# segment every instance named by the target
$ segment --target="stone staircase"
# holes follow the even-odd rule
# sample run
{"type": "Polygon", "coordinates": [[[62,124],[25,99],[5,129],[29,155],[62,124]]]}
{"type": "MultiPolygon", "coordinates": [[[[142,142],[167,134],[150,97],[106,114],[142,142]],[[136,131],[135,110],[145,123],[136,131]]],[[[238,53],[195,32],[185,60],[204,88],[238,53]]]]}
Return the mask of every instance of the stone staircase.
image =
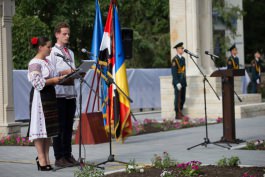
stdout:
{"type": "MultiPolygon", "coordinates": [[[[265,103],[262,103],[262,99],[260,94],[241,94],[241,78],[237,77],[234,82],[235,90],[239,96],[243,100],[240,103],[236,96],[234,97],[235,103],[235,116],[237,119],[244,118],[248,118],[263,115],[265,115],[265,103]]],[[[203,80],[203,76],[189,76],[187,79],[188,88],[187,86],[186,102],[184,108],[184,114],[190,117],[195,118],[204,118],[205,113],[204,108],[203,80]]],[[[222,117],[222,111],[221,82],[220,78],[215,78],[207,77],[207,78],[219,96],[220,100],[219,100],[206,81],[206,93],[207,117],[215,119],[218,117],[222,117]]],[[[174,118],[175,115],[174,110],[174,91],[171,83],[171,76],[165,76],[160,78],[161,96],[161,112],[162,118],[174,118]]]]}

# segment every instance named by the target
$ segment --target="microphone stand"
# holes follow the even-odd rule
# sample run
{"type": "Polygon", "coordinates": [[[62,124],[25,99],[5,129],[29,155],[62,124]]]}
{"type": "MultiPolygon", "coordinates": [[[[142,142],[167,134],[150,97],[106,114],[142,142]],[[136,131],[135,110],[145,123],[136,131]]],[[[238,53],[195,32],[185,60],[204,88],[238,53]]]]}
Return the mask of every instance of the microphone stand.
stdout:
{"type": "MultiPolygon", "coordinates": [[[[101,165],[105,164],[109,162],[116,162],[124,164],[128,164],[128,163],[120,161],[115,160],[114,155],[112,152],[112,142],[111,123],[111,119],[110,110],[109,113],[108,117],[109,125],[109,155],[107,160],[99,163],[95,165],[98,167],[101,165]]],[[[118,92],[122,93],[123,96],[132,103],[133,101],[115,82],[107,73],[105,76],[100,67],[98,67],[98,63],[96,66],[99,70],[103,77],[102,77],[105,81],[108,87],[110,87],[111,84],[114,84],[118,90],[118,92]]],[[[117,107],[114,111],[114,116],[117,116],[117,111],[118,113],[117,107]]],[[[108,98],[108,106],[110,103],[110,98],[108,98]]]]}
{"type": "MultiPolygon", "coordinates": [[[[82,170],[84,162],[84,158],[81,157],[81,149],[82,133],[82,101],[82,89],[83,83],[87,83],[85,84],[95,93],[96,93],[93,89],[83,78],[80,74],[77,74],[77,76],[79,80],[80,85],[79,90],[80,93],[79,98],[79,156],[78,161],[79,163],[75,165],[79,165],[80,166],[80,170],[82,170]]],[[[79,70],[75,70],[72,65],[69,64],[67,60],[64,57],[58,56],[61,57],[66,64],[70,67],[73,72],[77,72],[79,70]]],[[[76,166],[74,165],[70,165],[70,166],[55,168],[57,169],[53,169],[53,171],[57,171],[57,170],[69,167],[76,166]]],[[[102,168],[100,167],[89,164],[86,165],[93,166],[98,168],[102,168]]]]}
{"type": "Polygon", "coordinates": [[[214,142],[211,142],[209,138],[208,137],[208,131],[207,114],[206,97],[206,86],[205,82],[207,82],[210,87],[215,94],[218,99],[220,100],[220,98],[217,93],[212,86],[208,80],[206,76],[202,71],[200,67],[198,65],[194,60],[195,59],[193,59],[191,54],[189,54],[189,55],[191,59],[202,75],[203,77],[204,93],[204,107],[205,119],[205,123],[206,137],[205,137],[203,142],[188,148],[186,149],[189,150],[196,147],[201,145],[202,146],[208,147],[206,146],[209,144],[213,144],[220,147],[230,149],[230,147],[225,147],[227,146],[220,145],[214,142]]]}
{"type": "MultiPolygon", "coordinates": [[[[77,70],[73,68],[73,66],[69,64],[67,60],[63,57],[61,57],[66,64],[70,67],[73,72],[77,72],[78,70],[77,68],[77,70]]],[[[91,85],[87,83],[87,81],[83,79],[83,77],[79,75],[82,79],[82,83],[83,81],[93,92],[94,93],[96,94],[96,92],[91,86],[91,85]]],[[[101,98],[100,95],[99,98],[101,98]]]]}

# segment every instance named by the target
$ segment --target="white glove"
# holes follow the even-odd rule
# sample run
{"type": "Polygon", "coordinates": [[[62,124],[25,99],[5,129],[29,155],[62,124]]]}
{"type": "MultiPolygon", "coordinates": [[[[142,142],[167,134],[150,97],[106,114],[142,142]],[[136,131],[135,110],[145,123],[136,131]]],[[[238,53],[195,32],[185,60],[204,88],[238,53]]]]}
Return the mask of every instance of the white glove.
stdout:
{"type": "Polygon", "coordinates": [[[260,82],[258,78],[256,81],[257,84],[260,84],[260,82]]]}
{"type": "Polygon", "coordinates": [[[182,86],[179,82],[177,85],[176,85],[178,90],[181,90],[182,86]]]}

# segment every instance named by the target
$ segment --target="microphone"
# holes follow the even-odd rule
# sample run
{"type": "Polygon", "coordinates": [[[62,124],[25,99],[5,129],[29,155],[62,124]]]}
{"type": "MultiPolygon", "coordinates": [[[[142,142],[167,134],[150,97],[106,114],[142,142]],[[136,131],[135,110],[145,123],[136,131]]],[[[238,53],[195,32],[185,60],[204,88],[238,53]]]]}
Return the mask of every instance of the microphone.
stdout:
{"type": "Polygon", "coordinates": [[[56,57],[57,56],[63,58],[63,60],[69,60],[69,59],[62,55],[56,52],[54,53],[56,57]]]}
{"type": "Polygon", "coordinates": [[[188,50],[186,49],[184,49],[184,52],[196,58],[200,58],[199,57],[188,50]]]}
{"type": "Polygon", "coordinates": [[[87,50],[88,49],[82,48],[81,51],[82,53],[86,53],[87,54],[91,57],[97,57],[97,56],[87,50]]]}
{"type": "Polygon", "coordinates": [[[219,56],[212,54],[207,51],[205,51],[206,56],[207,55],[211,55],[209,56],[219,59],[219,56]]]}
{"type": "Polygon", "coordinates": [[[93,53],[92,53],[88,51],[86,50],[88,49],[82,48],[81,51],[83,53],[85,53],[89,55],[94,56],[93,53]]]}

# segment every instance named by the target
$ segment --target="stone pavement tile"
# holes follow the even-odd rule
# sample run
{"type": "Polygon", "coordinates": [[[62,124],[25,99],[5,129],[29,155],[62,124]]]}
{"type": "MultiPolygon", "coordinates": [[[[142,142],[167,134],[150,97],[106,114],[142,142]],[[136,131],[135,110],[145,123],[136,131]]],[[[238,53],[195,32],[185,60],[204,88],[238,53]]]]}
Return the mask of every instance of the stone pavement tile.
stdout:
{"type": "MultiPolygon", "coordinates": [[[[113,141],[113,147],[112,151],[115,156],[115,159],[126,162],[135,159],[136,163],[145,163],[150,164],[154,154],[161,154],[166,150],[170,155],[170,156],[180,162],[184,162],[192,160],[198,160],[205,164],[214,164],[219,160],[224,157],[238,156],[240,159],[243,165],[265,166],[265,155],[264,151],[229,150],[210,144],[207,147],[199,146],[188,151],[187,148],[202,142],[205,135],[205,126],[190,128],[164,132],[155,133],[138,136],[129,137],[124,144],[113,141]]],[[[32,176],[44,177],[48,176],[69,177],[74,175],[74,171],[79,169],[76,167],[64,169],[55,172],[38,172],[34,160],[36,155],[36,151],[34,147],[6,146],[0,146],[0,177],[17,177],[32,176]]],[[[236,137],[241,139],[248,140],[265,139],[265,117],[258,117],[256,118],[236,120],[236,137]]],[[[98,163],[107,160],[109,153],[109,143],[102,143],[104,144],[90,145],[86,145],[82,146],[82,156],[90,163],[98,163]]],[[[212,141],[218,141],[222,135],[222,124],[217,124],[208,126],[209,138],[212,141]]],[[[112,163],[108,163],[106,166],[106,171],[112,171],[123,167],[112,163]]],[[[77,160],[78,159],[79,149],[79,145],[73,145],[73,154],[77,160]]],[[[52,162],[54,162],[53,151],[51,147],[50,152],[50,157],[52,162]]],[[[234,148],[238,144],[231,144],[234,148]]]]}

